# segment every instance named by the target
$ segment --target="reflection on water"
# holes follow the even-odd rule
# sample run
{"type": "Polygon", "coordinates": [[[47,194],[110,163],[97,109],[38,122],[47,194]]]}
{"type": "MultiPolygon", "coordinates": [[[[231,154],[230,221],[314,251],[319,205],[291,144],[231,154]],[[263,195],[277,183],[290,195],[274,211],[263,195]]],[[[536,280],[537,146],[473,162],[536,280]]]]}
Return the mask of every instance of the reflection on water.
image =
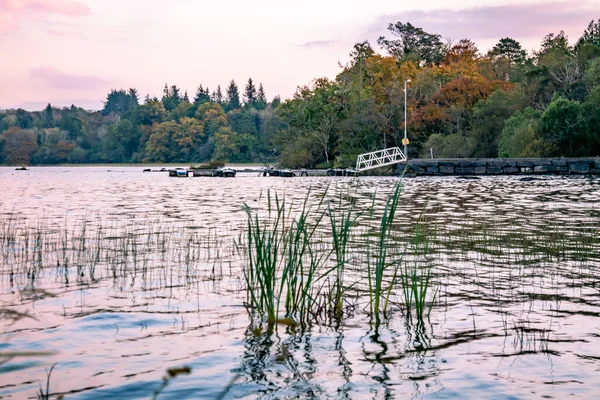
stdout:
{"type": "MultiPolygon", "coordinates": [[[[406,180],[395,228],[401,245],[422,213],[436,236],[427,260],[437,292],[431,314],[423,320],[407,317],[401,293],[392,293],[392,315],[379,327],[372,326],[366,312],[363,236],[353,236],[345,283],[350,286],[346,319],[325,319],[305,330],[281,323],[273,333],[252,323],[247,312],[240,253],[236,247],[247,224],[242,204],[264,211],[267,191],[284,195],[293,208],[300,205],[308,193],[314,203],[323,195],[352,199],[357,209],[367,210],[375,192],[380,199],[391,194],[396,178],[268,178],[238,175],[235,179],[203,178],[175,179],[162,174],[144,174],[139,167],[53,167],[21,172],[0,168],[4,192],[0,200],[0,304],[3,326],[0,337],[0,398],[34,398],[51,366],[50,392],[72,398],[151,398],[169,367],[189,366],[192,374],[173,377],[158,398],[394,398],[415,397],[528,398],[579,396],[589,398],[600,390],[596,376],[600,363],[600,335],[596,318],[600,315],[600,210],[597,205],[600,192],[600,180],[592,178],[543,177],[531,181],[515,177],[487,177],[479,179],[419,178],[406,180]],[[14,352],[52,352],[45,356],[9,357],[14,352]]],[[[328,231],[317,239],[327,242],[328,231]]]]}

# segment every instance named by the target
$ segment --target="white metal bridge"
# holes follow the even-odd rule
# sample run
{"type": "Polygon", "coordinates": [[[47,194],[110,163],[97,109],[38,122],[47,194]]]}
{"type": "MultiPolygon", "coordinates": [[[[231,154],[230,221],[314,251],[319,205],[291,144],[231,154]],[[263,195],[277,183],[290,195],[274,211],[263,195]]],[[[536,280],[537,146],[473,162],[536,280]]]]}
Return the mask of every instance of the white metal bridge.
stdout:
{"type": "Polygon", "coordinates": [[[356,171],[363,171],[404,162],[407,160],[406,156],[399,147],[393,147],[373,152],[362,154],[358,156],[356,167],[356,171]]]}

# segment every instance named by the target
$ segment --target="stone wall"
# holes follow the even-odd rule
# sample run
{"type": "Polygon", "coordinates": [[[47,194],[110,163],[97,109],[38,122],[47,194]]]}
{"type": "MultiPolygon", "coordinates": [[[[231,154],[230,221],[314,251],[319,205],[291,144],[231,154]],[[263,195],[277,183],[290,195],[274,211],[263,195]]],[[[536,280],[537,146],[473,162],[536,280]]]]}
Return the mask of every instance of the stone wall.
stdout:
{"type": "MultiPolygon", "coordinates": [[[[547,174],[559,174],[563,175],[574,174],[600,174],[600,158],[562,158],[548,159],[534,158],[530,159],[414,159],[408,161],[405,174],[409,176],[440,175],[524,175],[547,174]]],[[[396,174],[404,174],[404,164],[398,164],[396,174]]]]}

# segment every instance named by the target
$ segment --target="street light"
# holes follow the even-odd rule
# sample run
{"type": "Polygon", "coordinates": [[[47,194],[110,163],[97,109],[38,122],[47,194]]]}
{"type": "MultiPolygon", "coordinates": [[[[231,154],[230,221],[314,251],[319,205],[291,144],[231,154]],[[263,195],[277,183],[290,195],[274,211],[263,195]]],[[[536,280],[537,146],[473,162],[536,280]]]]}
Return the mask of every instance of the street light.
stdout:
{"type": "Polygon", "coordinates": [[[404,140],[402,141],[404,146],[404,154],[407,159],[407,146],[408,142],[407,135],[407,83],[412,82],[410,81],[412,80],[408,79],[404,81],[404,120],[405,124],[404,129],[404,140]]]}

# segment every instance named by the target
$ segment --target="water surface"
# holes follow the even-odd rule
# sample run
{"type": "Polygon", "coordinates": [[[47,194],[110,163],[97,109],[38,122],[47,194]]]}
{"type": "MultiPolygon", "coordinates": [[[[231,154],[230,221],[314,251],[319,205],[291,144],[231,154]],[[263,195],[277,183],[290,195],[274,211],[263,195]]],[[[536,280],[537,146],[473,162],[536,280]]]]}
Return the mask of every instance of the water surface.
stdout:
{"type": "MultiPolygon", "coordinates": [[[[600,366],[600,242],[597,229],[600,225],[600,179],[576,177],[540,177],[530,181],[517,177],[484,177],[477,179],[430,177],[406,179],[395,227],[402,237],[409,238],[415,223],[422,217],[436,232],[430,263],[437,293],[429,318],[422,321],[406,317],[399,293],[393,293],[392,315],[375,330],[366,313],[364,250],[360,235],[352,239],[355,259],[348,271],[347,283],[355,290],[346,318],[338,323],[323,321],[304,331],[281,325],[273,335],[252,328],[247,310],[242,269],[244,259],[234,244],[246,228],[245,202],[254,210],[266,213],[268,192],[284,197],[292,209],[307,198],[315,206],[326,192],[326,199],[352,198],[358,210],[368,210],[374,196],[385,200],[399,178],[281,178],[239,174],[236,178],[169,178],[166,173],[142,173],[142,167],[47,167],[21,171],[1,167],[0,226],[0,309],[4,310],[0,340],[0,352],[52,352],[45,356],[0,358],[0,398],[35,398],[51,366],[50,393],[76,399],[149,398],[159,389],[168,368],[189,366],[192,373],[175,377],[162,391],[158,398],[407,398],[593,398],[600,390],[597,377],[600,366]]],[[[382,213],[381,202],[374,213],[382,213]]],[[[327,231],[319,239],[328,241],[327,231]]]]}

